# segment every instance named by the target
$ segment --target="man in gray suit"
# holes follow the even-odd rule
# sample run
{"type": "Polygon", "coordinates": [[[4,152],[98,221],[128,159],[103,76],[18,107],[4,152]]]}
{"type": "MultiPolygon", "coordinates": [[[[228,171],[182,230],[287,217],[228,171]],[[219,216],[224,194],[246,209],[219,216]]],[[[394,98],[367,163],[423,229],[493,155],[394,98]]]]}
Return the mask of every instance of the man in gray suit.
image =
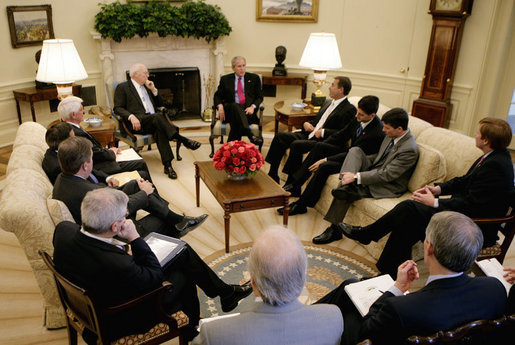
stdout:
{"type": "Polygon", "coordinates": [[[254,293],[258,297],[252,310],[236,316],[205,322],[200,328],[200,333],[193,341],[193,345],[208,344],[212,345],[221,344],[227,345],[282,344],[308,345],[327,344],[339,344],[343,329],[343,321],[341,313],[335,306],[326,304],[304,305],[297,300],[304,287],[307,263],[305,251],[298,238],[289,230],[280,226],[273,226],[261,234],[255,241],[249,257],[248,267],[251,278],[251,283],[254,293]]]}
{"type": "Polygon", "coordinates": [[[313,238],[313,244],[324,244],[342,239],[341,224],[351,203],[362,198],[391,198],[401,196],[407,189],[408,183],[418,159],[418,148],[413,136],[408,128],[408,114],[403,108],[393,108],[383,115],[382,120],[385,137],[377,154],[366,155],[360,147],[354,147],[350,149],[341,169],[340,176],[341,181],[338,187],[332,191],[333,201],[324,219],[332,223],[323,233],[313,238]]]}

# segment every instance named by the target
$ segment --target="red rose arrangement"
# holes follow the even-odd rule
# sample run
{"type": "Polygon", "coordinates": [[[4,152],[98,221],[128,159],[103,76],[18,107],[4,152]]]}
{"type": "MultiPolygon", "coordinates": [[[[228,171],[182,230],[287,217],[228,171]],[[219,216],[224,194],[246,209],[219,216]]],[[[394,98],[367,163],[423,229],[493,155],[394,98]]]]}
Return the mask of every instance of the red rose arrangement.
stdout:
{"type": "Polygon", "coordinates": [[[216,169],[220,170],[224,170],[230,174],[240,174],[246,176],[251,176],[256,174],[259,169],[263,166],[264,160],[260,152],[254,144],[248,143],[241,141],[230,141],[221,146],[215,154],[213,158],[213,164],[216,169]]]}

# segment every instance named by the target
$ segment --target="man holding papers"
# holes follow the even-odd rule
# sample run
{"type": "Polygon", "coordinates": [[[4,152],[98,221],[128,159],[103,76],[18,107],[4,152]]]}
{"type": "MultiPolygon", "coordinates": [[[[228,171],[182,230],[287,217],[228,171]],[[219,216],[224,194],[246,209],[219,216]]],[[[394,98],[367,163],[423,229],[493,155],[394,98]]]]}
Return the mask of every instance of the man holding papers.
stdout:
{"type": "Polygon", "coordinates": [[[352,344],[365,339],[371,339],[374,344],[400,344],[410,335],[429,335],[441,330],[445,331],[474,320],[483,319],[495,319],[503,314],[506,303],[506,290],[498,279],[491,277],[470,277],[465,273],[471,266],[482,248],[483,240],[482,232],[471,219],[457,212],[443,211],[433,216],[426,230],[424,245],[424,261],[429,270],[429,277],[426,286],[418,291],[405,295],[414,280],[420,278],[415,261],[408,260],[399,266],[395,284],[374,302],[365,316],[361,317],[344,289],[351,282],[347,281],[316,303],[334,303],[341,309],[344,319],[345,330],[343,336],[346,344],[352,344]]]}
{"type": "MultiPolygon", "coordinates": [[[[252,293],[249,285],[229,285],[222,281],[202,260],[193,249],[187,246],[163,270],[158,260],[147,244],[139,235],[132,220],[126,219],[128,197],[120,191],[109,188],[102,188],[87,193],[82,203],[82,226],[66,221],[57,225],[53,238],[54,250],[54,260],[57,271],[71,281],[88,290],[103,307],[117,305],[145,294],[161,286],[165,280],[171,282],[174,287],[172,293],[164,295],[163,306],[167,314],[181,310],[189,316],[189,324],[185,331],[186,340],[190,340],[196,333],[193,327],[198,324],[200,313],[197,291],[197,286],[211,297],[219,296],[223,311],[229,311],[235,308],[240,300],[252,293]],[[132,253],[128,254],[124,249],[125,243],[113,238],[116,236],[130,243],[132,253]]],[[[109,339],[114,340],[122,336],[144,332],[154,325],[153,312],[156,308],[155,304],[128,310],[122,317],[108,318],[102,321],[108,323],[109,339]]],[[[86,329],[83,335],[89,344],[97,344],[86,329]]]]}
{"type": "Polygon", "coordinates": [[[82,104],[83,101],[80,97],[70,96],[64,99],[59,103],[58,110],[63,120],[64,121],[72,125],[75,136],[83,137],[89,140],[93,146],[93,160],[95,169],[100,170],[108,174],[112,174],[127,171],[139,170],[145,172],[144,174],[149,176],[147,165],[143,159],[123,161],[118,162],[116,156],[120,154],[121,150],[115,147],[107,149],[102,146],[95,138],[80,126],[80,124],[84,118],[84,108],[82,104]]]}

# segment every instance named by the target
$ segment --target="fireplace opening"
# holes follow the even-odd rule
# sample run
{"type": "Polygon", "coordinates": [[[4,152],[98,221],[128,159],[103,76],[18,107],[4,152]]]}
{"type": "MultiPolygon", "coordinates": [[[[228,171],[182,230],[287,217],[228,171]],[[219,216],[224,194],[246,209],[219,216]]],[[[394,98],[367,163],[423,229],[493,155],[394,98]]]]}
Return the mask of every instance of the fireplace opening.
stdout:
{"type": "Polygon", "coordinates": [[[159,90],[159,94],[163,100],[165,107],[169,109],[171,114],[175,113],[173,120],[196,119],[201,118],[201,88],[199,68],[195,67],[179,67],[177,68],[163,68],[149,69],[149,79],[154,82],[155,86],[159,90]]]}

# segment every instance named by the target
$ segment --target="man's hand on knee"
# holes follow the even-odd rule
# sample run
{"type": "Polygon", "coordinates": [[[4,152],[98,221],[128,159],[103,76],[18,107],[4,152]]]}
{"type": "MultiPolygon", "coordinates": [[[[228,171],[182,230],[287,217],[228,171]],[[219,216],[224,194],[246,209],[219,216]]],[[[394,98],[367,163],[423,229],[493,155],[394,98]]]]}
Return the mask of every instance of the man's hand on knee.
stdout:
{"type": "Polygon", "coordinates": [[[129,121],[130,121],[132,126],[135,131],[139,131],[141,128],[141,124],[139,120],[135,115],[131,114],[129,117],[129,121]]]}

